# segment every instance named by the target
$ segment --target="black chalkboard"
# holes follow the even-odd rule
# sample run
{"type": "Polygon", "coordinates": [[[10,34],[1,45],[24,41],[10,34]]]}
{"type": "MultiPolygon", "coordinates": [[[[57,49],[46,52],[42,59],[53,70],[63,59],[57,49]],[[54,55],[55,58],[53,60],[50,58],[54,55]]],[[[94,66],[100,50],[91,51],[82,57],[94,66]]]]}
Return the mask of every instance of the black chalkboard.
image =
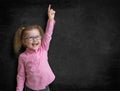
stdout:
{"type": "Polygon", "coordinates": [[[101,0],[61,0],[57,1],[53,0],[18,0],[18,2],[10,1],[6,4],[6,0],[2,0],[0,4],[1,5],[0,12],[0,70],[0,91],[15,91],[16,85],[17,63],[18,62],[13,52],[13,40],[14,34],[16,30],[19,26],[25,25],[38,24],[42,26],[44,30],[46,25],[47,19],[47,7],[50,2],[56,11],[56,18],[55,16],[56,23],[49,51],[49,61],[50,65],[54,72],[56,76],[55,81],[50,85],[51,91],[65,91],[72,90],[70,91],[89,90],[120,90],[119,83],[120,85],[120,55],[119,57],[120,51],[120,20],[119,15],[120,7],[117,1],[101,0]]]}

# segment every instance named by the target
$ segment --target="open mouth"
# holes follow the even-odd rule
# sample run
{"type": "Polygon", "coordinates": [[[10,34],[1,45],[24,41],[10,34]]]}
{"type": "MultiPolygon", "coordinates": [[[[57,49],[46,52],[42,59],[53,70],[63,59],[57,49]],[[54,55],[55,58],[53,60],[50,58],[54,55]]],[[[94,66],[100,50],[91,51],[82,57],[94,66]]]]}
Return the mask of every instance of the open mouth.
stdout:
{"type": "Polygon", "coordinates": [[[32,46],[38,46],[40,44],[38,43],[32,43],[32,46]]]}

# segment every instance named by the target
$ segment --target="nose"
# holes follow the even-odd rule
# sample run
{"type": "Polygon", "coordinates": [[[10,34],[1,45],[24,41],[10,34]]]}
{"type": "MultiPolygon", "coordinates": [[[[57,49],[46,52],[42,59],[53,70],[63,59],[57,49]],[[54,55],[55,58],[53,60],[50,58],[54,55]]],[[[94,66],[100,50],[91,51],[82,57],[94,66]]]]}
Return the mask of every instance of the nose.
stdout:
{"type": "Polygon", "coordinates": [[[37,37],[36,39],[34,36],[33,41],[37,41],[37,37]]]}

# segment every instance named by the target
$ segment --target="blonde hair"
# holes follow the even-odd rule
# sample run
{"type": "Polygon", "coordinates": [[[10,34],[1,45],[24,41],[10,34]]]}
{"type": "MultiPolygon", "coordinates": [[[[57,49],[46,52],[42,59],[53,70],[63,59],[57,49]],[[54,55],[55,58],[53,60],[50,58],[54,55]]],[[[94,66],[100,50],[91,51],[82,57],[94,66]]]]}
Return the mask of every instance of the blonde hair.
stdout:
{"type": "Polygon", "coordinates": [[[23,47],[23,43],[22,42],[23,36],[24,36],[26,31],[29,31],[33,29],[38,29],[40,33],[41,37],[42,35],[42,38],[44,33],[42,28],[38,25],[30,25],[32,26],[20,27],[18,28],[15,34],[14,39],[14,50],[15,54],[19,54],[22,47],[23,47]]]}

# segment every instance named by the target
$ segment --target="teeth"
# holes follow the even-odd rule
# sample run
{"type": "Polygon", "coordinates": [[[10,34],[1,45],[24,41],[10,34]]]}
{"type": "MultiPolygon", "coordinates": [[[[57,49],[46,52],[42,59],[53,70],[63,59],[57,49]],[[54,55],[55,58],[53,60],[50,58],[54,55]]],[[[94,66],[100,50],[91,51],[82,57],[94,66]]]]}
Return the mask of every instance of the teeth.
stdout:
{"type": "Polygon", "coordinates": [[[39,44],[37,43],[31,45],[36,46],[39,44]]]}

